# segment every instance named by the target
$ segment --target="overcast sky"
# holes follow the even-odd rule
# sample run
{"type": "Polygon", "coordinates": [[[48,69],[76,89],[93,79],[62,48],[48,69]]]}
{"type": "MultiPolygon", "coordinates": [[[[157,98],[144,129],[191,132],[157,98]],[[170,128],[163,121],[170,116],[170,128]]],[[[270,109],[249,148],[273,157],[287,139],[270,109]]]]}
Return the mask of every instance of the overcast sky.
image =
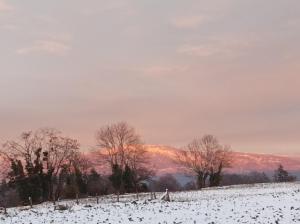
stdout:
{"type": "Polygon", "coordinates": [[[230,144],[235,151],[288,154],[300,154],[300,0],[138,0],[56,0],[40,1],[0,0],[0,97],[0,142],[15,138],[23,131],[36,129],[40,127],[55,127],[68,135],[79,139],[84,149],[95,145],[94,136],[95,130],[103,125],[118,121],[125,121],[134,126],[148,144],[158,144],[176,146],[183,146],[195,137],[210,133],[216,135],[222,143],[230,144]]]}

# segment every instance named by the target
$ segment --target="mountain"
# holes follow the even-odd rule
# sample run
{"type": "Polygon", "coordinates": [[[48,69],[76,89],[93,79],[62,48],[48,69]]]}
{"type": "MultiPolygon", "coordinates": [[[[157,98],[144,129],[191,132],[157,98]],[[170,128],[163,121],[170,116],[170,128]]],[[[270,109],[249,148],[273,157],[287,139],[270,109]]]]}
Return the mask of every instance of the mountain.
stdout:
{"type": "MultiPolygon", "coordinates": [[[[244,173],[254,171],[259,171],[268,173],[272,172],[276,169],[279,164],[283,164],[284,168],[293,173],[300,173],[300,158],[296,157],[281,156],[277,155],[263,154],[247,153],[237,152],[233,152],[233,161],[232,168],[226,170],[226,172],[235,173],[244,173]]],[[[167,173],[176,174],[184,172],[181,166],[175,162],[176,153],[180,150],[174,147],[155,145],[148,145],[147,147],[149,154],[150,162],[153,166],[157,172],[157,175],[162,175],[167,173]]]]}
{"type": "MultiPolygon", "coordinates": [[[[300,157],[292,157],[275,155],[265,154],[246,153],[238,152],[233,152],[233,161],[232,168],[224,170],[225,172],[232,173],[245,173],[253,171],[257,171],[264,172],[271,174],[276,169],[279,164],[282,164],[286,170],[300,178],[300,157]]],[[[156,171],[156,175],[160,176],[164,174],[172,174],[177,176],[179,175],[183,176],[184,171],[183,167],[175,162],[176,154],[180,149],[172,147],[159,145],[146,145],[147,149],[149,158],[149,167],[151,167],[156,171]]],[[[97,165],[96,169],[103,174],[108,174],[110,169],[104,164],[101,166],[97,165]]],[[[86,153],[87,157],[93,161],[94,155],[86,153]]],[[[1,174],[4,169],[2,168],[0,171],[0,177],[1,179],[1,174]]]]}

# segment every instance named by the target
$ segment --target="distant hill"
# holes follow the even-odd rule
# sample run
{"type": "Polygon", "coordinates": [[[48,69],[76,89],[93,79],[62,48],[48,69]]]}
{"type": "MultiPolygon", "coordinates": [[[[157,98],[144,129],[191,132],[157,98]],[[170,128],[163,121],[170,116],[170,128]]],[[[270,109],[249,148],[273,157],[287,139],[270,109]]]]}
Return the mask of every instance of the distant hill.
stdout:
{"type": "MultiPolygon", "coordinates": [[[[252,171],[256,171],[265,172],[268,174],[272,174],[279,164],[282,164],[288,171],[294,175],[298,176],[300,178],[300,157],[292,157],[275,155],[250,153],[234,152],[233,155],[233,160],[234,162],[231,169],[224,170],[229,173],[246,173],[252,171]]],[[[156,175],[160,176],[164,174],[172,174],[178,176],[183,176],[184,171],[183,167],[175,162],[175,156],[179,149],[173,147],[157,145],[147,145],[147,149],[149,158],[149,167],[151,167],[156,171],[156,175]]],[[[109,168],[103,164],[102,166],[97,165],[97,169],[102,173],[109,173],[109,168]]],[[[93,159],[93,155],[85,154],[92,159],[93,159]]],[[[0,171],[0,177],[2,176],[0,171]]]]}
{"type": "MultiPolygon", "coordinates": [[[[281,164],[288,170],[295,174],[300,173],[300,158],[295,158],[284,156],[265,154],[246,153],[238,152],[233,152],[233,160],[234,162],[231,169],[226,169],[226,172],[235,173],[243,173],[253,171],[262,171],[268,173],[272,172],[276,169],[279,164],[281,164]]],[[[148,145],[147,147],[151,163],[157,171],[157,174],[160,175],[168,173],[175,174],[182,173],[182,167],[174,161],[176,153],[179,149],[173,147],[156,145],[148,145]]]]}

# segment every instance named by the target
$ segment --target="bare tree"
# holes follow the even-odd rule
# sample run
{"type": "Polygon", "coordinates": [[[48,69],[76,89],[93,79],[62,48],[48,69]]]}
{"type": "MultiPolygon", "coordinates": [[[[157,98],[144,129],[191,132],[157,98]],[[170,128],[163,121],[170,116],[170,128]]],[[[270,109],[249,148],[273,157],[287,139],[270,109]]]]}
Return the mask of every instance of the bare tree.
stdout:
{"type": "Polygon", "coordinates": [[[205,187],[208,176],[209,178],[210,186],[216,186],[220,184],[221,174],[223,168],[229,167],[231,163],[230,148],[222,145],[218,142],[217,138],[212,135],[206,135],[201,138],[195,139],[190,143],[181,151],[177,153],[176,158],[177,162],[183,165],[187,169],[192,172],[196,174],[197,178],[197,184],[199,189],[205,187]]]}
{"type": "Polygon", "coordinates": [[[97,130],[96,136],[97,146],[102,149],[101,156],[105,158],[107,162],[109,162],[110,166],[118,164],[123,170],[126,164],[126,159],[128,158],[131,151],[143,144],[139,135],[135,132],[134,128],[130,127],[127,123],[122,122],[102,127],[98,132],[97,130]]]}
{"type": "Polygon", "coordinates": [[[151,174],[146,172],[146,154],[147,152],[139,135],[135,131],[135,129],[124,122],[114,124],[105,126],[100,129],[96,134],[97,147],[100,147],[100,151],[98,151],[98,155],[100,155],[100,159],[104,159],[110,166],[112,170],[117,175],[111,180],[115,180],[116,184],[115,186],[118,197],[123,186],[123,180],[122,176],[127,165],[134,174],[134,181],[136,185],[140,180],[145,178],[145,176],[149,176],[151,174]]]}
{"type": "Polygon", "coordinates": [[[132,172],[132,180],[138,199],[139,184],[143,181],[149,180],[150,178],[154,176],[154,170],[149,167],[149,163],[147,153],[147,151],[144,145],[140,145],[136,147],[131,149],[130,152],[127,157],[127,164],[132,172]]]}
{"type": "Polygon", "coordinates": [[[7,177],[10,167],[10,162],[8,158],[3,156],[3,155],[0,154],[0,179],[5,179],[7,177]]]}
{"type": "Polygon", "coordinates": [[[88,157],[84,153],[77,151],[76,152],[75,151],[70,159],[71,166],[73,169],[77,169],[84,174],[87,175],[89,171],[93,168],[92,163],[88,157]]]}
{"type": "Polygon", "coordinates": [[[34,132],[31,131],[27,132],[23,132],[20,139],[16,141],[14,140],[5,142],[0,152],[0,155],[11,161],[17,161],[17,160],[25,162],[30,166],[36,163],[36,156],[37,151],[40,151],[42,156],[41,161],[43,165],[43,171],[46,175],[48,186],[48,192],[47,199],[49,200],[53,199],[53,178],[58,176],[59,173],[64,165],[69,162],[69,159],[77,152],[79,148],[79,144],[77,140],[62,136],[60,132],[54,129],[44,128],[45,129],[40,129],[34,132]]]}

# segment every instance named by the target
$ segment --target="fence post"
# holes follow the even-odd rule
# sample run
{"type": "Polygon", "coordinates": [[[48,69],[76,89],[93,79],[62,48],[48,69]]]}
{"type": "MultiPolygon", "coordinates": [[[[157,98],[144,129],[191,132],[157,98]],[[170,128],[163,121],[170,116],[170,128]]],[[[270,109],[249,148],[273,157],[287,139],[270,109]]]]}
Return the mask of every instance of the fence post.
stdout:
{"type": "Polygon", "coordinates": [[[53,194],[52,197],[53,204],[55,207],[56,203],[55,196],[53,194]]]}
{"type": "Polygon", "coordinates": [[[31,209],[33,207],[32,202],[32,197],[29,197],[29,201],[31,209]]]}
{"type": "Polygon", "coordinates": [[[170,199],[168,189],[166,189],[166,201],[170,201],[170,199]]]}
{"type": "Polygon", "coordinates": [[[96,195],[97,204],[99,204],[99,200],[98,193],[96,195]]]}
{"type": "Polygon", "coordinates": [[[76,195],[76,204],[78,205],[79,204],[78,193],[76,195]]]}
{"type": "Polygon", "coordinates": [[[117,202],[121,201],[119,200],[120,194],[119,190],[118,189],[117,194],[117,202]]]}
{"type": "Polygon", "coordinates": [[[3,200],[3,202],[4,214],[7,215],[7,209],[6,205],[7,207],[6,195],[4,195],[3,200]]]}

